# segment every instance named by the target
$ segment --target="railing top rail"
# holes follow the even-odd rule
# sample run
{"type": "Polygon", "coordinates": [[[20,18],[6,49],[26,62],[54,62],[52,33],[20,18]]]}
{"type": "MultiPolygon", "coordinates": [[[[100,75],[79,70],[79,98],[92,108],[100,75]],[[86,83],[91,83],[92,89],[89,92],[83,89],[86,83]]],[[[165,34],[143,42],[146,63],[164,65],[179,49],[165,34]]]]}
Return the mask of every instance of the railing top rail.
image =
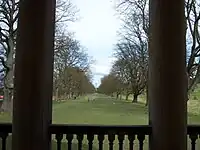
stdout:
{"type": "Polygon", "coordinates": [[[74,125],[70,124],[64,125],[58,124],[54,124],[50,126],[50,132],[54,134],[55,133],[69,133],[80,134],[80,133],[84,134],[88,133],[95,134],[107,134],[112,133],[116,134],[120,133],[129,134],[144,134],[149,135],[151,132],[151,127],[148,125],[74,125]]]}
{"type": "Polygon", "coordinates": [[[3,132],[8,133],[12,133],[12,124],[10,123],[0,123],[0,133],[3,132]]]}
{"type": "MultiPolygon", "coordinates": [[[[90,133],[91,134],[110,134],[108,133],[116,134],[120,133],[129,134],[143,134],[147,135],[151,134],[151,131],[152,129],[150,125],[92,125],[84,124],[80,125],[74,124],[52,124],[49,129],[51,134],[62,133],[74,134],[78,134],[83,133],[81,134],[86,134],[90,133]]],[[[12,133],[12,124],[10,123],[0,123],[0,133],[4,132],[8,133],[12,133]]],[[[200,125],[188,125],[187,128],[187,133],[190,134],[200,134],[200,125]]]]}

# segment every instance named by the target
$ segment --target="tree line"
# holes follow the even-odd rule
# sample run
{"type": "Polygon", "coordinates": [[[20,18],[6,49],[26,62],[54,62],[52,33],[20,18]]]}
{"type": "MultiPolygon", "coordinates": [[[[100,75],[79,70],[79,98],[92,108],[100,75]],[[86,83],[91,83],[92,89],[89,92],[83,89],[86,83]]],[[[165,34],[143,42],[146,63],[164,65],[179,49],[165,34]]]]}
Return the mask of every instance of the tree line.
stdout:
{"type": "MultiPolygon", "coordinates": [[[[75,38],[74,34],[67,30],[67,26],[69,22],[74,22],[79,19],[78,15],[79,11],[76,6],[72,4],[70,0],[57,0],[56,2],[55,37],[54,76],[54,83],[53,92],[54,96],[58,99],[61,97],[66,97],[70,98],[76,96],[86,93],[95,91],[95,89],[91,82],[92,76],[90,69],[90,65],[93,61],[88,55],[85,47],[77,40],[75,38]]],[[[0,80],[1,90],[4,94],[4,100],[3,107],[4,111],[11,111],[14,83],[13,85],[14,73],[15,59],[17,30],[18,14],[20,2],[19,0],[0,0],[0,80]]]]}
{"type": "Polygon", "coordinates": [[[91,93],[95,92],[95,88],[92,83],[92,74],[90,70],[90,66],[93,61],[88,55],[86,52],[86,48],[81,45],[80,42],[73,38],[73,35],[64,33],[60,33],[62,34],[57,34],[55,42],[54,66],[54,85],[53,89],[55,98],[59,99],[64,97],[70,99],[87,93],[91,93]]]}
{"type": "MultiPolygon", "coordinates": [[[[116,59],[113,64],[110,73],[101,79],[101,83],[98,89],[98,93],[99,92],[111,95],[115,94],[118,99],[120,95],[125,95],[128,100],[129,95],[133,95],[132,102],[138,102],[138,96],[146,91],[147,91],[148,81],[148,61],[149,53],[148,53],[150,33],[149,30],[150,23],[149,16],[149,0],[123,0],[116,4],[116,10],[119,16],[123,23],[118,33],[119,39],[115,46],[114,51],[114,55],[116,59]]],[[[188,96],[194,91],[198,84],[200,80],[200,32],[199,28],[200,26],[199,22],[200,18],[200,6],[198,0],[185,0],[185,33],[186,53],[187,51],[186,60],[186,71],[188,83],[188,96]]],[[[145,103],[148,104],[148,101],[145,103]]]]}

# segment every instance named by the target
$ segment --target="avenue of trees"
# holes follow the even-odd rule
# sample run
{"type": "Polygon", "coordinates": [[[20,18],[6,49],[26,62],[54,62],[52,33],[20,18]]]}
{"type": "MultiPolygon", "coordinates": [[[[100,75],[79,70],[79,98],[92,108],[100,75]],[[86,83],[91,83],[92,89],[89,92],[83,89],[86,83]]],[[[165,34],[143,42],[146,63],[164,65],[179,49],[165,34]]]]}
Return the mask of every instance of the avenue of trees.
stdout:
{"type": "MultiPolygon", "coordinates": [[[[116,6],[116,11],[123,23],[118,33],[119,40],[116,43],[114,47],[114,55],[116,59],[113,63],[110,73],[102,78],[98,91],[110,95],[116,95],[117,98],[121,98],[123,94],[127,100],[131,94],[133,98],[132,101],[137,103],[139,95],[147,91],[148,81],[148,58],[149,34],[149,7],[148,0],[121,0],[116,6]]],[[[87,53],[87,49],[75,38],[74,34],[67,30],[67,26],[69,22],[75,22],[78,18],[79,10],[72,4],[70,0],[57,0],[55,26],[56,24],[55,35],[54,80],[53,93],[55,99],[60,99],[67,98],[71,99],[86,93],[90,93],[95,91],[95,87],[91,84],[92,74],[90,70],[90,66],[93,61],[87,53]]],[[[15,51],[17,27],[19,4],[19,0],[0,0],[0,81],[1,79],[0,86],[4,94],[4,102],[2,107],[6,111],[10,111],[12,107],[13,83],[14,73],[15,51]]],[[[185,40],[187,53],[186,60],[188,87],[188,95],[193,92],[200,80],[200,22],[200,1],[196,0],[185,0],[185,40]]]]}
{"type": "MultiPolygon", "coordinates": [[[[120,17],[123,22],[118,34],[120,40],[115,44],[114,55],[116,59],[113,64],[111,69],[110,74],[102,78],[101,83],[97,91],[103,93],[110,95],[115,95],[118,97],[122,97],[118,95],[125,95],[127,100],[129,95],[133,96],[132,102],[137,102],[139,95],[147,91],[148,81],[147,83],[148,75],[148,60],[149,26],[149,0],[124,0],[118,2],[116,9],[120,17]]],[[[200,22],[199,24],[200,16],[200,2],[197,0],[185,0],[185,29],[186,49],[187,53],[186,60],[187,75],[188,85],[188,95],[193,92],[200,80],[200,22]]]]}
{"type": "Polygon", "coordinates": [[[53,93],[56,99],[59,99],[64,97],[69,99],[74,98],[83,94],[95,92],[95,88],[91,82],[92,76],[90,69],[90,64],[92,63],[92,59],[90,58],[86,52],[86,48],[83,47],[80,43],[80,42],[75,39],[74,38],[72,34],[66,34],[65,32],[61,32],[61,34],[57,34],[55,41],[55,45],[54,64],[54,85],[53,89],[54,93],[53,93]]]}
{"type": "MultiPolygon", "coordinates": [[[[88,56],[86,52],[86,48],[80,44],[80,42],[75,39],[73,33],[67,30],[66,31],[68,22],[73,22],[80,18],[78,16],[79,11],[71,2],[70,0],[57,0],[56,9],[56,18],[55,23],[56,27],[55,32],[55,43],[54,82],[54,94],[56,98],[62,97],[64,96],[68,97],[77,96],[86,93],[95,91],[95,89],[91,82],[92,75],[90,71],[90,64],[92,63],[92,59],[88,56]]],[[[4,96],[4,100],[2,108],[6,111],[11,111],[12,107],[13,88],[14,69],[15,55],[16,37],[18,16],[19,4],[19,0],[0,0],[0,70],[1,90],[3,90],[4,96]]]]}

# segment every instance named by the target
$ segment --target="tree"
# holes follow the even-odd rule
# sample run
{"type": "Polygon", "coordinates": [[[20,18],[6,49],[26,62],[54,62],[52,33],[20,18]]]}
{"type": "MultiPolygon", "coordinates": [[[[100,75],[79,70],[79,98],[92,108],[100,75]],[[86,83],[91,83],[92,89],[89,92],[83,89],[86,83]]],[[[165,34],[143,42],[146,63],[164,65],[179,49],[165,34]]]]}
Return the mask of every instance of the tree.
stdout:
{"type": "Polygon", "coordinates": [[[86,48],[81,45],[80,42],[73,37],[73,34],[66,34],[66,32],[60,32],[60,34],[57,34],[57,37],[55,41],[55,45],[54,66],[54,92],[57,98],[62,96],[61,95],[65,97],[72,98],[72,97],[81,95],[87,91],[83,86],[84,84],[92,89],[94,89],[93,88],[90,82],[91,79],[90,68],[92,61],[86,52],[86,48]]]}
{"type": "Polygon", "coordinates": [[[16,35],[17,29],[18,11],[19,7],[18,9],[19,0],[1,0],[0,3],[0,42],[2,49],[2,55],[0,58],[1,64],[3,65],[4,75],[4,101],[3,106],[2,106],[5,111],[10,111],[12,107],[12,94],[13,86],[14,66],[14,59],[15,49],[16,35]]]}
{"type": "Polygon", "coordinates": [[[111,74],[109,74],[105,76],[101,79],[101,83],[99,87],[98,88],[98,92],[101,93],[108,95],[109,95],[113,96],[115,92],[117,95],[117,99],[119,95],[118,93],[117,93],[121,87],[120,85],[120,81],[117,79],[115,75],[110,73],[111,74]]]}
{"type": "MultiPolygon", "coordinates": [[[[122,19],[124,23],[122,27],[120,32],[120,36],[122,36],[126,39],[129,40],[134,43],[135,39],[136,40],[139,42],[135,44],[137,45],[138,43],[141,45],[146,45],[147,43],[147,49],[149,49],[149,9],[148,0],[125,0],[121,2],[120,2],[117,7],[117,11],[120,12],[120,16],[122,16],[122,19]]],[[[146,99],[146,106],[148,103],[148,99],[146,99]]],[[[147,67],[147,71],[148,72],[148,68],[147,67]]],[[[146,53],[147,55],[149,54],[147,53],[146,53]]],[[[147,72],[147,76],[148,76],[148,74],[147,72]]],[[[148,85],[149,84],[145,85],[148,86],[148,85]]],[[[148,89],[147,92],[148,94],[148,89]]]]}
{"type": "Polygon", "coordinates": [[[112,70],[118,74],[125,86],[126,100],[130,94],[133,94],[133,102],[137,102],[138,95],[139,95],[143,92],[147,85],[148,63],[148,42],[149,28],[148,5],[147,0],[136,0],[132,1],[130,0],[126,0],[118,5],[118,10],[122,18],[123,23],[121,28],[119,32],[119,36],[121,37],[120,41],[116,44],[115,53],[117,60],[114,64],[112,70]]]}
{"type": "Polygon", "coordinates": [[[58,96],[60,98],[66,99],[65,98],[69,99],[80,96],[84,94],[91,93],[95,92],[95,89],[93,85],[89,79],[86,75],[84,71],[77,67],[66,67],[61,73],[60,71],[59,77],[55,81],[59,82],[59,86],[55,89],[57,93],[55,93],[58,100],[58,96]]]}
{"type": "Polygon", "coordinates": [[[146,38],[149,37],[149,9],[148,0],[124,0],[121,2],[120,0],[118,5],[117,3],[117,9],[116,9],[120,16],[122,21],[124,22],[124,25],[121,30],[124,30],[125,28],[126,32],[125,34],[128,39],[130,39],[132,36],[132,32],[133,32],[132,28],[134,24],[131,23],[133,23],[133,19],[137,19],[137,23],[138,21],[140,24],[140,32],[143,32],[143,36],[146,38]]]}
{"type": "Polygon", "coordinates": [[[67,22],[75,22],[78,18],[77,13],[78,15],[79,10],[77,9],[75,5],[74,6],[70,0],[57,0],[56,3],[56,17],[55,21],[57,24],[60,23],[64,23],[66,25],[67,22]]]}
{"type": "Polygon", "coordinates": [[[200,43],[199,28],[200,10],[200,6],[198,1],[196,0],[186,0],[185,7],[187,26],[186,28],[187,54],[187,65],[188,83],[188,89],[189,93],[193,91],[197,84],[199,79],[200,79],[200,43]]]}
{"type": "Polygon", "coordinates": [[[144,90],[146,86],[147,82],[148,59],[147,54],[147,44],[145,45],[141,44],[131,43],[130,41],[124,40],[126,41],[117,44],[116,46],[115,55],[117,59],[113,67],[114,67],[113,70],[118,70],[119,74],[124,77],[123,81],[127,86],[127,95],[131,93],[133,94],[133,101],[131,102],[137,102],[138,98],[138,97],[144,90]],[[130,90],[131,88],[131,92],[130,90]]]}
{"type": "Polygon", "coordinates": [[[117,59],[112,66],[111,71],[112,74],[115,75],[115,76],[118,80],[119,81],[121,86],[119,87],[121,87],[120,90],[120,94],[126,95],[126,100],[128,100],[129,95],[132,94],[132,90],[130,85],[130,81],[129,72],[128,74],[127,69],[126,71],[124,67],[125,65],[125,61],[122,59],[117,59]]]}
{"type": "MultiPolygon", "coordinates": [[[[0,72],[4,72],[4,102],[2,108],[3,106],[4,111],[11,111],[12,109],[12,94],[13,88],[14,68],[14,61],[16,40],[17,24],[18,18],[19,0],[0,0],[0,46],[1,50],[0,57],[0,62],[2,66],[2,70],[0,72]]],[[[78,11],[72,4],[69,0],[67,1],[57,0],[56,13],[56,17],[55,24],[56,22],[56,27],[61,26],[61,24],[65,23],[68,21],[75,21],[76,19],[76,14],[78,11]]]]}
{"type": "MultiPolygon", "coordinates": [[[[200,22],[199,24],[200,16],[200,4],[198,0],[185,0],[185,26],[186,48],[187,52],[186,59],[186,64],[187,70],[186,68],[186,73],[188,77],[188,95],[192,92],[193,92],[198,83],[200,79],[200,32],[199,28],[200,26],[200,22]]],[[[121,0],[117,6],[117,11],[119,11],[122,16],[126,18],[126,17],[131,15],[129,14],[140,14],[142,21],[141,23],[145,32],[148,38],[149,21],[148,2],[147,0],[123,0],[121,3],[121,0]]],[[[131,31],[129,35],[133,34],[131,33],[131,31]]]]}
{"type": "Polygon", "coordinates": [[[91,93],[95,93],[96,91],[96,89],[93,84],[91,80],[90,76],[87,75],[87,73],[83,73],[82,76],[81,80],[80,84],[81,82],[79,90],[79,95],[82,95],[91,93]]]}
{"type": "Polygon", "coordinates": [[[81,45],[79,41],[74,38],[72,34],[66,34],[64,31],[61,35],[57,36],[57,37],[55,40],[55,67],[57,70],[65,68],[67,66],[75,66],[80,68],[86,71],[87,70],[89,69],[89,65],[91,60],[86,52],[86,48],[81,45]]]}

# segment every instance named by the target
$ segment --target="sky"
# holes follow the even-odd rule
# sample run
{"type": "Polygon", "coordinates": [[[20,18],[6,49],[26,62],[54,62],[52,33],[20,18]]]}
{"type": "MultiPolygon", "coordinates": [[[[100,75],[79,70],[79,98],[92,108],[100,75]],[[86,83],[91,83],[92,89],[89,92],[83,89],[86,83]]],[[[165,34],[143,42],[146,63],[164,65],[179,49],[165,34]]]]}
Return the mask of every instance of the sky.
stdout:
{"type": "Polygon", "coordinates": [[[72,3],[77,6],[77,8],[80,10],[79,14],[81,19],[80,20],[75,22],[76,23],[72,23],[68,26],[70,31],[75,32],[75,37],[80,41],[83,46],[87,47],[88,51],[87,52],[95,61],[95,62],[91,67],[91,68],[93,75],[93,84],[98,87],[100,83],[100,79],[104,76],[102,75],[108,74],[112,65],[113,60],[114,62],[113,51],[114,45],[117,41],[117,32],[120,27],[120,21],[117,17],[116,12],[114,8],[114,3],[110,0],[72,0],[72,3]]]}

